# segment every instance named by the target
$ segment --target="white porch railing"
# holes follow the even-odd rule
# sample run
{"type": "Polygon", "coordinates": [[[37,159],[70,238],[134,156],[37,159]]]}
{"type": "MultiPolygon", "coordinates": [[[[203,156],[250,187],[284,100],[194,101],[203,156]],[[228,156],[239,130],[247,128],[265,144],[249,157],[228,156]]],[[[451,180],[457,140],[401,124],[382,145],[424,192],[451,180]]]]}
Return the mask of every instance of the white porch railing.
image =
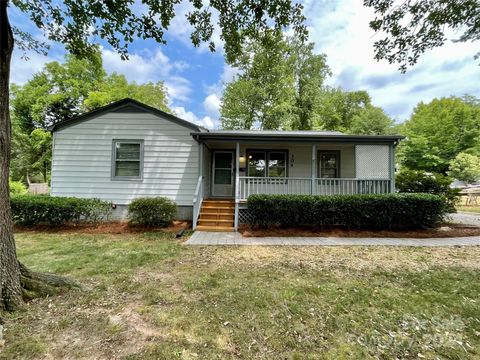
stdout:
{"type": "Polygon", "coordinates": [[[203,176],[199,176],[196,187],[193,199],[193,219],[192,228],[195,229],[197,225],[198,219],[204,196],[204,185],[203,176]]]}
{"type": "Polygon", "coordinates": [[[349,194],[381,194],[390,192],[390,179],[364,179],[342,178],[299,178],[259,177],[239,177],[239,187],[237,193],[240,201],[245,201],[250,195],[257,194],[286,194],[309,195],[326,195],[349,194]]]}

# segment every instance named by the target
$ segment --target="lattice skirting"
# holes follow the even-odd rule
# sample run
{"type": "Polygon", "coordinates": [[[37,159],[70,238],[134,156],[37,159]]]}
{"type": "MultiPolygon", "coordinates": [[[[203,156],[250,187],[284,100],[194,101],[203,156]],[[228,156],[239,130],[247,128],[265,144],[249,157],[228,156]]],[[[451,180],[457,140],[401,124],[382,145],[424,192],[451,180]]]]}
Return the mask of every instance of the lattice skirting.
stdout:
{"type": "Polygon", "coordinates": [[[253,217],[249,209],[245,208],[241,208],[240,207],[238,216],[239,222],[239,224],[249,224],[252,222],[253,218],[253,217]]]}

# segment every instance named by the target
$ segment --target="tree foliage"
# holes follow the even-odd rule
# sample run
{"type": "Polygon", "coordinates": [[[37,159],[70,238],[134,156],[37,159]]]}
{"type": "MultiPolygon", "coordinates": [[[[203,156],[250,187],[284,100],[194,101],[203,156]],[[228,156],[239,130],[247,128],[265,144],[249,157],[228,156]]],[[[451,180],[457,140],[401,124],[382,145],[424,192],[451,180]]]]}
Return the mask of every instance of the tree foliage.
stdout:
{"type": "Polygon", "coordinates": [[[387,115],[385,113],[382,108],[377,107],[369,105],[353,117],[349,132],[353,134],[370,135],[387,135],[395,133],[395,124],[393,120],[387,115]]]}
{"type": "Polygon", "coordinates": [[[451,159],[461,152],[477,153],[480,149],[480,107],[474,102],[455,97],[448,98],[435,99],[428,103],[421,103],[417,105],[411,117],[403,126],[403,134],[407,136],[406,140],[402,142],[399,151],[399,158],[402,164],[408,168],[442,173],[446,173],[451,159]]]}
{"type": "Polygon", "coordinates": [[[480,6],[478,0],[420,0],[404,1],[382,0],[364,0],[365,5],[374,9],[376,16],[370,23],[370,27],[375,31],[385,33],[385,37],[375,42],[375,59],[386,59],[391,63],[399,63],[401,72],[406,71],[407,67],[415,64],[419,58],[426,50],[441,46],[447,41],[449,32],[457,34],[453,41],[476,41],[480,39],[480,6]]]}
{"type": "Polygon", "coordinates": [[[455,158],[450,161],[448,174],[453,178],[470,183],[480,180],[480,157],[478,156],[466,153],[459,153],[455,158]]]}
{"type": "Polygon", "coordinates": [[[287,129],[291,128],[308,129],[313,126],[314,115],[319,105],[321,91],[325,79],[330,71],[326,63],[325,55],[317,55],[313,53],[313,43],[305,44],[294,37],[287,37],[275,32],[267,32],[260,40],[254,41],[247,46],[244,54],[232,65],[241,71],[235,80],[227,85],[223,94],[221,107],[222,127],[226,129],[250,129],[254,128],[269,129],[287,129]]]}

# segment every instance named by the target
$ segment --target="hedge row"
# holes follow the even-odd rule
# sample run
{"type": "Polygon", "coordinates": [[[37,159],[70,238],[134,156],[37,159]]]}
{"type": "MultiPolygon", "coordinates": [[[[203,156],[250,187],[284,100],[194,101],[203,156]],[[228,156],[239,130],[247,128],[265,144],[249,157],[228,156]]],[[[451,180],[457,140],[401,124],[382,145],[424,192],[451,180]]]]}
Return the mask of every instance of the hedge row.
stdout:
{"type": "Polygon", "coordinates": [[[11,197],[12,218],[15,224],[26,226],[42,225],[57,226],[69,223],[75,223],[88,222],[95,223],[106,220],[111,216],[111,203],[97,199],[86,199],[62,197],[56,197],[32,195],[20,195],[11,197]]]}
{"type": "Polygon", "coordinates": [[[446,214],[446,206],[444,197],[430,194],[383,194],[381,195],[346,195],[324,196],[280,195],[253,195],[249,197],[247,203],[253,217],[253,224],[263,226],[279,225],[284,227],[304,225],[323,226],[342,226],[352,229],[415,229],[433,226],[443,220],[446,214]]]}

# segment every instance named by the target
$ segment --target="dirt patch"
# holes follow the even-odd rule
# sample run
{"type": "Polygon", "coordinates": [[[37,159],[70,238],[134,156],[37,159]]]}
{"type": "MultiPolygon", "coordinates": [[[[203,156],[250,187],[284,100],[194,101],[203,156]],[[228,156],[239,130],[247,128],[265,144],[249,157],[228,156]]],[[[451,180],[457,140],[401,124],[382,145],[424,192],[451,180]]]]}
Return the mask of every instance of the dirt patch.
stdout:
{"type": "Polygon", "coordinates": [[[140,233],[156,231],[161,231],[171,233],[177,233],[182,230],[186,230],[191,229],[192,224],[188,221],[175,221],[167,227],[155,227],[133,226],[128,224],[128,222],[120,221],[115,222],[109,222],[98,224],[85,224],[79,225],[69,224],[57,227],[52,227],[44,225],[40,225],[32,227],[15,226],[15,232],[35,232],[58,233],[71,233],[94,234],[113,234],[136,233],[140,233]]]}
{"type": "Polygon", "coordinates": [[[387,237],[392,238],[440,238],[453,237],[480,236],[480,227],[461,225],[450,225],[433,229],[409,230],[349,230],[339,227],[325,228],[321,229],[308,227],[296,227],[288,228],[274,227],[265,229],[254,227],[244,227],[238,230],[245,237],[338,237],[347,237],[358,238],[356,237],[381,238],[387,237]]]}

